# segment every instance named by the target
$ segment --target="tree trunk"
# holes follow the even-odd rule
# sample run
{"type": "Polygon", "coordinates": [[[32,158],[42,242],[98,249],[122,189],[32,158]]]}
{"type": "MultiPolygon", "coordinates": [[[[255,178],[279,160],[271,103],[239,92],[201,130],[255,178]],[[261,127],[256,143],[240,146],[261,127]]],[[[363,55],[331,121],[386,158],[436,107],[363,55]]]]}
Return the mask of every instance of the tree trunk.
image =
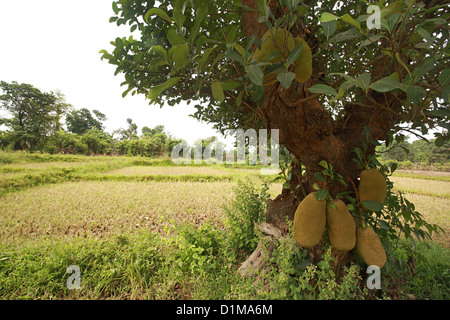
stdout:
{"type": "MultiPolygon", "coordinates": [[[[300,170],[293,169],[294,174],[290,182],[290,189],[283,189],[280,195],[274,200],[269,200],[266,213],[267,221],[286,233],[286,219],[293,220],[296,208],[306,195],[314,191],[313,184],[317,183],[320,187],[328,189],[332,197],[341,191],[353,190],[352,184],[356,184],[361,169],[353,159],[357,157],[354,151],[356,147],[363,149],[363,143],[367,144],[366,155],[373,155],[376,147],[368,141],[386,139],[388,133],[398,121],[398,111],[402,109],[397,99],[388,93],[379,93],[370,91],[366,94],[361,91],[357,101],[344,105],[343,113],[334,119],[321,103],[318,96],[309,92],[307,88],[322,81],[319,76],[323,70],[319,61],[313,61],[313,73],[308,83],[300,83],[294,80],[288,89],[284,89],[279,82],[265,87],[265,97],[263,106],[254,106],[268,130],[279,129],[279,143],[288,149],[307,170],[303,176],[300,170]],[[333,165],[334,171],[342,176],[348,182],[347,186],[338,183],[331,186],[317,180],[313,174],[324,170],[318,163],[323,160],[333,165]],[[365,127],[369,127],[370,135],[366,136],[365,127]]],[[[258,22],[256,13],[243,9],[244,25],[247,36],[255,35],[262,36],[268,27],[258,22]]],[[[299,36],[307,42],[314,54],[317,49],[317,40],[314,35],[298,29],[291,30],[294,37],[299,36]]],[[[371,64],[372,79],[375,79],[388,65],[388,57],[380,57],[371,64]]],[[[337,265],[345,264],[352,253],[344,254],[335,252],[337,265]]],[[[311,257],[316,260],[320,255],[321,244],[309,250],[311,257]]],[[[244,0],[241,2],[251,8],[257,9],[257,0],[244,0]]],[[[294,168],[300,164],[293,163],[294,168]]]]}

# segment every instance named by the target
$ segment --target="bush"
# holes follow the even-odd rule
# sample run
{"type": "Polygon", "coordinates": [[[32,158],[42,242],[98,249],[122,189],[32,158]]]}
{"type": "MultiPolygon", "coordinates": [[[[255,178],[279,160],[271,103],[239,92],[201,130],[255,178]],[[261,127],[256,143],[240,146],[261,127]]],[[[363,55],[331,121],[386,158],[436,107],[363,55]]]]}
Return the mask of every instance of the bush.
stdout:
{"type": "Polygon", "coordinates": [[[82,136],[81,141],[87,145],[88,149],[88,153],[93,154],[108,154],[112,149],[113,144],[112,137],[107,133],[101,130],[92,129],[89,130],[82,136]]]}
{"type": "Polygon", "coordinates": [[[259,193],[252,184],[239,181],[238,186],[235,190],[235,197],[230,206],[224,208],[227,217],[226,224],[228,241],[230,246],[240,254],[248,253],[255,249],[258,242],[255,231],[255,224],[258,224],[265,219],[265,212],[268,196],[267,192],[268,188],[266,184],[259,193]]]}
{"type": "Polygon", "coordinates": [[[84,155],[88,153],[88,148],[87,144],[82,141],[80,136],[76,134],[62,131],[59,131],[50,137],[44,148],[44,151],[53,154],[57,153],[72,154],[77,154],[84,155]]]}

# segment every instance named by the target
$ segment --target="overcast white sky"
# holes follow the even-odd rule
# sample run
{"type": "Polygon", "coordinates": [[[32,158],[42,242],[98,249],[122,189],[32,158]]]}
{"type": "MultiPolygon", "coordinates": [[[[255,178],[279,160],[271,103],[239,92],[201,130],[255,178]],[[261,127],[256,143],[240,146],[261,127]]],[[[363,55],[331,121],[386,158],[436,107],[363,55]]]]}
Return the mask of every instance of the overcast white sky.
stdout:
{"type": "Polygon", "coordinates": [[[66,101],[78,109],[85,108],[99,110],[109,118],[105,123],[106,131],[110,132],[121,127],[126,127],[126,118],[132,118],[140,129],[144,126],[154,127],[161,124],[165,126],[167,132],[178,138],[183,138],[191,144],[197,139],[212,136],[219,136],[220,140],[224,140],[209,124],[199,122],[187,115],[195,112],[193,104],[161,108],[154,105],[150,106],[143,95],[128,96],[124,99],[121,95],[125,88],[119,86],[123,79],[122,75],[114,76],[115,67],[105,60],[101,61],[99,51],[103,49],[111,50],[110,42],[118,36],[126,36],[130,35],[128,26],[117,27],[116,23],[109,23],[109,18],[113,15],[112,0],[79,0],[75,1],[61,0],[26,0],[14,1],[0,0],[0,80],[8,82],[28,83],[45,92],[59,90],[66,96],[66,101]]]}

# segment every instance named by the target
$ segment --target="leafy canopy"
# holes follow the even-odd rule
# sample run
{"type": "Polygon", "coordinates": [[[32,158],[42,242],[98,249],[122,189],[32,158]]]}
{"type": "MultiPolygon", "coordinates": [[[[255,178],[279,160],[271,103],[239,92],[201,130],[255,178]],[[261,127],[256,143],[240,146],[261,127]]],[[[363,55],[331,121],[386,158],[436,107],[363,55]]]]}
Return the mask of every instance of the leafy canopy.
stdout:
{"type": "MultiPolygon", "coordinates": [[[[386,142],[392,142],[394,134],[406,130],[419,135],[428,133],[430,129],[436,129],[436,144],[441,146],[448,137],[450,111],[448,107],[450,95],[450,79],[448,37],[449,8],[444,1],[420,1],[408,0],[372,2],[364,1],[343,1],[257,0],[253,1],[171,0],[153,1],[133,0],[113,1],[114,16],[109,21],[118,25],[129,25],[131,36],[118,38],[110,43],[115,47],[111,52],[101,50],[102,57],[117,67],[115,74],[124,73],[125,81],[121,84],[127,88],[123,94],[144,94],[152,103],[173,105],[183,101],[196,101],[195,118],[213,123],[219,130],[264,126],[260,107],[264,102],[267,85],[278,85],[287,90],[295,79],[295,62],[306,48],[298,42],[296,47],[276,46],[268,59],[258,59],[264,46],[263,36],[250,33],[251,28],[243,17],[243,11],[256,13],[260,24],[274,36],[280,28],[305,41],[312,50],[311,61],[313,72],[305,87],[309,95],[315,95],[335,119],[342,117],[346,103],[365,103],[368,99],[375,108],[390,109],[373,99],[374,93],[392,93],[401,103],[401,110],[390,110],[398,116],[395,128],[386,142]],[[373,11],[367,10],[372,3],[380,8],[380,28],[369,28],[368,20],[374,21],[373,11]],[[246,5],[257,3],[253,9],[246,5]]],[[[400,141],[403,137],[402,133],[395,135],[400,141]]]]}

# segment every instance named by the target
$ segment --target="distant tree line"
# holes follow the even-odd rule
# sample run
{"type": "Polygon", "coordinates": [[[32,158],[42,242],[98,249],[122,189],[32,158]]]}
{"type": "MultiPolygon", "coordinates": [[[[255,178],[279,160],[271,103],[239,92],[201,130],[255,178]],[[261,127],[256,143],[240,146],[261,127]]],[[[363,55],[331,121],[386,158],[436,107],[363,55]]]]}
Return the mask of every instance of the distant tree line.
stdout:
{"type": "Polygon", "coordinates": [[[396,144],[387,150],[384,144],[376,148],[380,155],[380,160],[383,162],[397,162],[405,167],[405,168],[410,169],[413,167],[433,167],[446,170],[450,169],[450,142],[445,142],[438,147],[435,143],[435,139],[427,141],[423,140],[417,140],[410,143],[406,141],[396,144]]]}
{"type": "Polygon", "coordinates": [[[138,127],[130,118],[126,119],[128,127],[115,130],[112,134],[106,132],[103,124],[107,119],[106,115],[97,110],[77,109],[66,102],[63,94],[58,91],[46,93],[28,84],[8,83],[0,80],[0,111],[6,111],[7,115],[0,114],[0,148],[4,150],[23,150],[56,153],[91,155],[98,154],[111,154],[154,157],[169,155],[174,146],[181,142],[181,139],[176,139],[164,131],[164,126],[160,125],[152,129],[146,126],[141,129],[141,135],[138,135],[138,127]],[[64,118],[66,128],[64,128],[63,120],[64,118]]]}

